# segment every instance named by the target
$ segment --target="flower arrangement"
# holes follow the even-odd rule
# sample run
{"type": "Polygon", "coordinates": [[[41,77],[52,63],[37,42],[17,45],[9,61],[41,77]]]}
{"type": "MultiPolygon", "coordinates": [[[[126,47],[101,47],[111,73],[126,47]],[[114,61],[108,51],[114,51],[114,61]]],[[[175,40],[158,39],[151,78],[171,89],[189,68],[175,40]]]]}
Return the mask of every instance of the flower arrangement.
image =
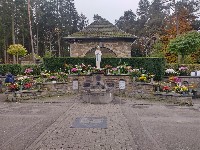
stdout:
{"type": "Polygon", "coordinates": [[[41,77],[46,78],[48,78],[50,75],[50,71],[49,73],[46,69],[45,71],[40,73],[41,77]]]}
{"type": "Polygon", "coordinates": [[[19,84],[17,83],[7,83],[6,86],[7,86],[9,91],[15,91],[19,90],[19,84]]]}
{"type": "Polygon", "coordinates": [[[44,82],[43,78],[41,77],[40,77],[36,79],[35,82],[35,83],[40,84],[44,82]]]}
{"type": "Polygon", "coordinates": [[[141,74],[140,78],[139,76],[139,81],[142,82],[146,82],[147,80],[147,75],[145,74],[141,74]]]}
{"type": "Polygon", "coordinates": [[[181,86],[178,85],[174,87],[175,92],[180,93],[184,93],[182,92],[186,93],[189,92],[188,86],[187,88],[185,85],[181,85],[181,86]]]}
{"type": "Polygon", "coordinates": [[[33,79],[28,76],[23,76],[16,78],[16,82],[19,86],[20,90],[25,89],[30,89],[32,87],[33,79]]]}
{"type": "Polygon", "coordinates": [[[16,82],[20,85],[25,85],[23,84],[27,83],[31,81],[31,78],[27,76],[23,76],[16,78],[16,82]]]}
{"type": "Polygon", "coordinates": [[[189,71],[188,67],[182,66],[177,70],[179,70],[180,76],[185,76],[189,75],[189,71]]]}
{"type": "Polygon", "coordinates": [[[168,76],[173,76],[178,75],[178,71],[177,73],[174,69],[169,68],[171,69],[166,69],[165,71],[165,75],[168,76]]]}
{"type": "Polygon", "coordinates": [[[117,69],[119,69],[120,74],[128,74],[128,70],[132,67],[131,66],[127,66],[127,64],[125,63],[122,65],[117,66],[117,69]]]}
{"type": "Polygon", "coordinates": [[[140,77],[141,75],[141,73],[139,69],[130,69],[130,75],[133,77],[140,77]]]}
{"type": "Polygon", "coordinates": [[[170,87],[168,86],[163,86],[163,90],[162,88],[163,92],[169,93],[167,92],[170,92],[170,87]]]}
{"type": "Polygon", "coordinates": [[[111,70],[111,73],[115,75],[118,73],[118,68],[117,67],[113,67],[111,70]]]}
{"type": "Polygon", "coordinates": [[[64,72],[59,72],[57,75],[57,80],[63,82],[65,82],[67,80],[68,76],[68,74],[64,72]]]}
{"type": "Polygon", "coordinates": [[[71,71],[71,73],[78,73],[78,69],[76,68],[72,68],[71,71]]]}
{"type": "Polygon", "coordinates": [[[26,68],[24,72],[24,74],[29,75],[33,72],[33,69],[31,68],[26,68]]]}
{"type": "Polygon", "coordinates": [[[64,64],[65,70],[65,72],[70,74],[71,70],[73,67],[71,64],[64,64]]]}
{"type": "Polygon", "coordinates": [[[171,76],[170,78],[169,76],[169,80],[170,82],[179,83],[181,82],[181,79],[175,76],[171,76]]]}
{"type": "Polygon", "coordinates": [[[32,87],[32,83],[30,82],[28,82],[24,84],[24,89],[30,89],[32,87]]]}
{"type": "Polygon", "coordinates": [[[57,79],[57,77],[53,75],[52,75],[48,78],[52,81],[56,81],[57,79]]]}

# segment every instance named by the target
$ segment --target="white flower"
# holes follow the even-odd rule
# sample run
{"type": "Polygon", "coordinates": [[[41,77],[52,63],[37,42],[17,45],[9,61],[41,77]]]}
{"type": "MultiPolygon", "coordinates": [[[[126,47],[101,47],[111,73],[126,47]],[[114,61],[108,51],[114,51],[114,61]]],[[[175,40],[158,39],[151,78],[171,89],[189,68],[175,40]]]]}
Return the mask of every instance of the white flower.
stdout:
{"type": "Polygon", "coordinates": [[[176,74],[178,72],[174,71],[174,69],[166,69],[165,73],[172,74],[176,74]]]}

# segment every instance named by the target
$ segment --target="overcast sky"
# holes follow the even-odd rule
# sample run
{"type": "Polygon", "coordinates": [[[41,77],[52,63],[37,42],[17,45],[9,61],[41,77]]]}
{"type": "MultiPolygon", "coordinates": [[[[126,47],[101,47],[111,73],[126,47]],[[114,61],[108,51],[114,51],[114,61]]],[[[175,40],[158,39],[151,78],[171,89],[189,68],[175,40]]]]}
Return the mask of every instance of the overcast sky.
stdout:
{"type": "Polygon", "coordinates": [[[75,6],[79,14],[82,13],[89,19],[89,23],[93,22],[93,18],[94,14],[98,14],[112,23],[115,23],[115,20],[122,16],[123,16],[124,12],[131,9],[135,14],[138,7],[139,0],[74,0],[75,6]]]}

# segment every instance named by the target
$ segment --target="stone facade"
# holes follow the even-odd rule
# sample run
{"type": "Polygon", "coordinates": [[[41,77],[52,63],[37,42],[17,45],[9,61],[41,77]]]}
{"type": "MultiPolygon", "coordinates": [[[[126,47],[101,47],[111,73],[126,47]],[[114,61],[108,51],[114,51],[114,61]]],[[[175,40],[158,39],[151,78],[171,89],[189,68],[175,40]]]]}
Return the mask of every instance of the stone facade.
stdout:
{"type": "MultiPolygon", "coordinates": [[[[110,42],[108,41],[103,43],[104,47],[109,49],[114,53],[115,53],[117,57],[122,57],[124,58],[131,57],[131,42],[125,42],[121,41],[115,42],[110,42]]],[[[75,42],[70,44],[70,56],[73,57],[85,57],[88,52],[93,49],[98,45],[99,45],[99,42],[75,42]]],[[[102,57],[104,57],[103,54],[102,57]]]]}

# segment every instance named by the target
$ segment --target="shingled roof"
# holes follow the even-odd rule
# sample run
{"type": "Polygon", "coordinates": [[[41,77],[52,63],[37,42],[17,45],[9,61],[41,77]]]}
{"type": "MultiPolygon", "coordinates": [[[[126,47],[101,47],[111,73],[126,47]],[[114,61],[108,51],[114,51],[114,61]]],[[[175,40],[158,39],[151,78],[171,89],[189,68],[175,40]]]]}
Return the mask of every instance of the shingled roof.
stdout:
{"type": "Polygon", "coordinates": [[[127,38],[134,38],[134,36],[123,31],[119,29],[111,23],[105,19],[102,19],[95,21],[86,27],[82,30],[78,32],[74,33],[68,37],[75,38],[116,38],[120,37],[127,38]]]}

